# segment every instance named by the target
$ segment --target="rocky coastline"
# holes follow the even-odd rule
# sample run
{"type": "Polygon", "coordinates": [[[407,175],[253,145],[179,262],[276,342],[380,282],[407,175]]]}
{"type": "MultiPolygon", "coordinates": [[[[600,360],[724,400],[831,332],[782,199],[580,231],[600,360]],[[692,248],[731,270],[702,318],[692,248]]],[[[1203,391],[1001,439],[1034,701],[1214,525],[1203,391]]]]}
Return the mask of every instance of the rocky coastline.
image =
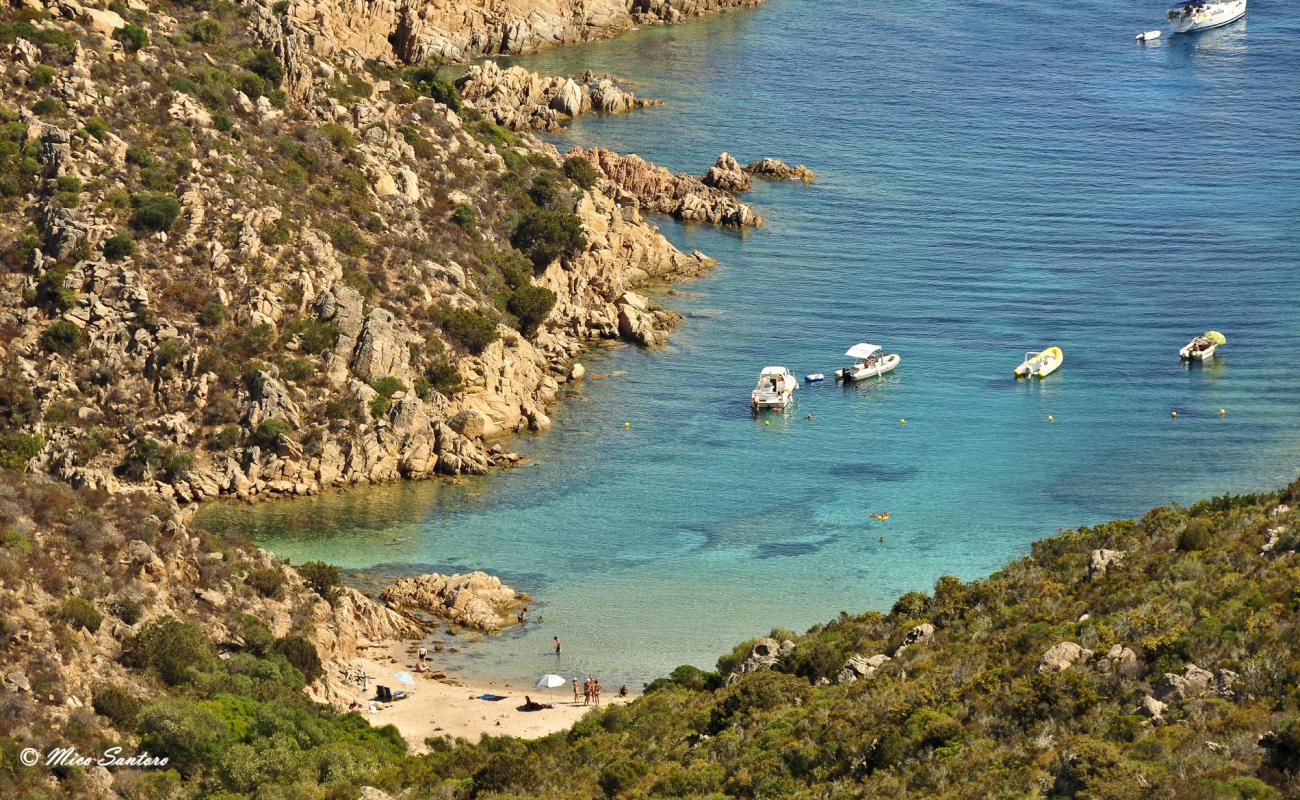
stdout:
{"type": "Polygon", "coordinates": [[[455,83],[463,99],[497,123],[513,131],[557,129],[560,120],[591,112],[614,114],[661,105],[661,100],[639,98],[623,87],[623,83],[610,76],[596,76],[589,72],[578,79],[539,75],[516,65],[503,69],[494,62],[486,61],[469,68],[455,83]]]}
{"type": "Polygon", "coordinates": [[[320,55],[335,56],[354,51],[362,58],[416,63],[431,59],[462,63],[482,55],[521,54],[556,46],[610,38],[638,26],[677,23],[702,16],[760,6],[764,0],[592,0],[580,3],[569,0],[521,0],[505,4],[480,0],[451,0],[436,3],[424,0],[291,0],[284,12],[288,23],[304,31],[306,44],[320,55]]]}

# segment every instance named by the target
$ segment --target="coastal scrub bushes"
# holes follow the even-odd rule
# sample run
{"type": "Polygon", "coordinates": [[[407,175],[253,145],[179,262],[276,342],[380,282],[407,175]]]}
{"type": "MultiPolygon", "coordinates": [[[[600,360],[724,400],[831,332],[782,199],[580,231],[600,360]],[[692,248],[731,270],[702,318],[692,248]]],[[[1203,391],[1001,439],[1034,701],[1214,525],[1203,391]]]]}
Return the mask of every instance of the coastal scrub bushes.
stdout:
{"type": "Polygon", "coordinates": [[[444,332],[467,349],[472,354],[478,355],[490,344],[498,339],[500,335],[493,320],[473,310],[460,308],[453,308],[442,311],[439,322],[444,332]]]}
{"type": "Polygon", "coordinates": [[[594,166],[586,159],[579,156],[570,156],[563,161],[562,169],[565,176],[581,189],[587,190],[593,188],[599,178],[599,174],[594,166]]]}
{"type": "Polygon", "coordinates": [[[301,564],[297,567],[297,571],[309,587],[327,601],[332,601],[342,588],[342,574],[338,567],[318,560],[301,564]]]}
{"type": "Polygon", "coordinates": [[[41,346],[49,353],[68,356],[83,346],[84,342],[84,337],[80,328],[70,321],[64,320],[57,320],[42,332],[40,339],[41,346]]]}
{"type": "Polygon", "coordinates": [[[535,208],[525,211],[511,234],[511,243],[528,257],[539,274],[556,259],[572,256],[586,246],[587,240],[577,216],[567,210],[548,208],[535,208]]]}
{"type": "Polygon", "coordinates": [[[551,290],[528,283],[517,288],[510,296],[506,309],[518,319],[521,332],[531,335],[548,316],[556,301],[556,295],[551,290]]]}
{"type": "Polygon", "coordinates": [[[439,74],[439,65],[435,62],[427,62],[407,70],[404,76],[408,86],[420,94],[442,103],[456,113],[461,113],[463,109],[459,93],[453,83],[439,74]]]}
{"type": "Polygon", "coordinates": [[[133,225],[146,231],[165,232],[171,229],[181,210],[179,202],[171,196],[146,192],[133,195],[132,200],[135,210],[131,220],[133,225]]]}

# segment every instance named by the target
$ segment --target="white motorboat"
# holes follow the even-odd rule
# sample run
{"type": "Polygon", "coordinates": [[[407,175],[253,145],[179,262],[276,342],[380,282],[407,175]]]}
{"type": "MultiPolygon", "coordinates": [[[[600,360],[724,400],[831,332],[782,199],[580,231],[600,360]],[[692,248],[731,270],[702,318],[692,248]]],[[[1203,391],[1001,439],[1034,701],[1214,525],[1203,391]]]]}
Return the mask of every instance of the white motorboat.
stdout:
{"type": "Polygon", "coordinates": [[[1187,0],[1169,8],[1166,14],[1172,33],[1186,33],[1220,27],[1241,19],[1246,12],[1247,0],[1187,0]]]}
{"type": "Polygon", "coordinates": [[[1226,337],[1218,331],[1210,330],[1199,336],[1195,337],[1179,351],[1181,360],[1192,361],[1203,361],[1213,358],[1218,348],[1227,343],[1226,337]]]}
{"type": "Polygon", "coordinates": [[[885,354],[881,346],[868,343],[858,343],[845,352],[845,356],[857,360],[852,365],[836,370],[835,375],[837,380],[848,382],[855,382],[871,377],[878,377],[895,369],[901,361],[899,354],[885,354]]]}
{"type": "Polygon", "coordinates": [[[751,402],[755,412],[763,410],[782,411],[793,404],[793,393],[798,387],[798,381],[790,370],[781,366],[769,366],[762,369],[757,383],[751,394],[751,402]]]}

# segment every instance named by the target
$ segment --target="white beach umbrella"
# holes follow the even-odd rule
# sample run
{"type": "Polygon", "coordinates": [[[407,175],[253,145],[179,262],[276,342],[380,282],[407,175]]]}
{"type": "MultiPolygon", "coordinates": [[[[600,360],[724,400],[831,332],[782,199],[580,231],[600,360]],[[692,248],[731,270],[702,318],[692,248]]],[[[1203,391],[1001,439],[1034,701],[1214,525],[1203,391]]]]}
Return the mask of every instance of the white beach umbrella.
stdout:
{"type": "Polygon", "coordinates": [[[538,687],[546,689],[554,689],[565,685],[567,681],[564,677],[556,674],[545,674],[539,678],[536,684],[538,687]]]}
{"type": "Polygon", "coordinates": [[[394,674],[394,678],[401,683],[412,686],[416,685],[416,681],[410,673],[403,671],[399,671],[394,674]]]}

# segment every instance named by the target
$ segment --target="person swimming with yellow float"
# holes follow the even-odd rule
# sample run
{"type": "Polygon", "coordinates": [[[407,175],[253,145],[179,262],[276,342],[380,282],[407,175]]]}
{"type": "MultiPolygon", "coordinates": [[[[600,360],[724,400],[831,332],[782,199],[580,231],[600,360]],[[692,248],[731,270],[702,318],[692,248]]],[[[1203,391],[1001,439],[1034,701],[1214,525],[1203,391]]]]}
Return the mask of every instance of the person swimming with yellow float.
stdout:
{"type": "Polygon", "coordinates": [[[889,512],[884,512],[880,513],[873,513],[869,514],[870,517],[879,521],[888,521],[890,517],[889,512]]]}

